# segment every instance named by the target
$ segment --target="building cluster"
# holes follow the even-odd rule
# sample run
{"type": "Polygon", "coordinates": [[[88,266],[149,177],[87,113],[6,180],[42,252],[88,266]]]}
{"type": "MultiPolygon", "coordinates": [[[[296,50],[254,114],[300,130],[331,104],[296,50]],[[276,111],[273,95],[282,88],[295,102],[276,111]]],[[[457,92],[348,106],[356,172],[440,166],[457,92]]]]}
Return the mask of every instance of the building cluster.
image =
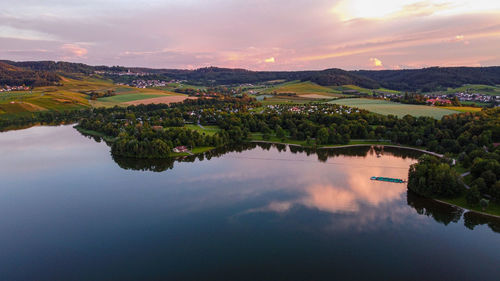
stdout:
{"type": "Polygon", "coordinates": [[[350,114],[355,112],[357,113],[361,112],[357,109],[346,106],[336,105],[276,105],[267,105],[261,113],[271,113],[275,112],[276,113],[281,114],[285,112],[300,113],[305,113],[309,114],[313,113],[334,114],[350,114]]]}
{"type": "MultiPolygon", "coordinates": [[[[423,97],[426,102],[433,105],[438,102],[441,104],[451,104],[453,99],[456,97],[461,103],[465,101],[469,102],[488,103],[496,102],[497,104],[500,103],[500,95],[489,95],[477,93],[463,92],[456,92],[458,93],[442,94],[423,94],[423,97]]],[[[404,96],[404,94],[389,93],[379,94],[373,96],[392,99],[393,98],[402,99],[404,96]]]]}
{"type": "Polygon", "coordinates": [[[437,104],[446,105],[450,105],[453,103],[448,99],[438,97],[436,98],[428,98],[426,101],[427,104],[431,104],[433,105],[437,104]]]}
{"type": "Polygon", "coordinates": [[[4,86],[0,86],[0,92],[20,91],[26,91],[30,90],[30,87],[26,86],[10,86],[6,85],[4,86]]]}
{"type": "Polygon", "coordinates": [[[152,80],[136,79],[138,80],[134,80],[128,85],[131,86],[139,88],[158,87],[162,87],[166,86],[169,82],[161,80],[152,80]]]}
{"type": "Polygon", "coordinates": [[[129,70],[121,72],[115,71],[96,71],[93,73],[98,74],[116,75],[121,76],[142,76],[149,75],[149,73],[141,72],[132,72],[129,70]]]}
{"type": "Polygon", "coordinates": [[[468,101],[485,103],[489,103],[494,101],[498,102],[500,101],[500,97],[499,95],[495,96],[491,95],[487,95],[476,93],[459,92],[452,95],[455,96],[461,101],[468,101]]]}
{"type": "Polygon", "coordinates": [[[213,92],[208,93],[203,91],[199,92],[197,92],[191,95],[191,96],[200,97],[209,98],[213,98],[219,96],[220,94],[213,92]]]}

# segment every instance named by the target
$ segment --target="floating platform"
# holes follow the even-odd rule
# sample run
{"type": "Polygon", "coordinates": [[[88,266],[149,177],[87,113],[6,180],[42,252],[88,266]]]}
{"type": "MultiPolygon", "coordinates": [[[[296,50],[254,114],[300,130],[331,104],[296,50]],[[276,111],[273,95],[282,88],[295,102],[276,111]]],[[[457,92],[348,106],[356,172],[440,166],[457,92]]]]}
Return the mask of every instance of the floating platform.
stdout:
{"type": "Polygon", "coordinates": [[[407,181],[400,179],[384,177],[372,177],[369,179],[374,180],[383,181],[387,182],[400,183],[404,183],[407,181]]]}

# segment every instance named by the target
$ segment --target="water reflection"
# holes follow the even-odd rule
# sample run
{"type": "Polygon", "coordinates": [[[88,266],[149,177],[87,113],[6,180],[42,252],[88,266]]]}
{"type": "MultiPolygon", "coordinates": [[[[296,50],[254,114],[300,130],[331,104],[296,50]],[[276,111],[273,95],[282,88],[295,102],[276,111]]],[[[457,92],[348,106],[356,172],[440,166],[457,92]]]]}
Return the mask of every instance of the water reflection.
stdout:
{"type": "MultiPolygon", "coordinates": [[[[330,149],[314,149],[291,145],[263,143],[248,143],[246,144],[223,147],[198,155],[167,159],[140,159],[112,156],[113,160],[123,169],[161,172],[172,169],[175,163],[202,161],[223,156],[230,153],[248,151],[258,147],[265,151],[275,150],[281,153],[288,151],[292,154],[310,156],[316,155],[319,162],[327,164],[335,164],[335,157],[342,157],[343,165],[349,165],[358,166],[358,169],[342,169],[346,180],[325,181],[317,180],[327,178],[319,171],[308,171],[299,179],[293,179],[300,184],[296,189],[300,195],[288,200],[272,200],[264,206],[249,209],[241,213],[269,212],[284,213],[298,206],[304,207],[333,214],[338,213],[358,213],[356,221],[348,224],[360,226],[360,221],[371,222],[378,219],[389,219],[397,220],[396,216],[404,216],[404,211],[389,212],[380,218],[380,210],[369,215],[359,213],[369,208],[383,205],[399,199],[406,194],[408,204],[420,215],[433,218],[436,222],[446,225],[450,223],[459,223],[463,217],[465,227],[472,230],[478,225],[486,225],[495,232],[500,232],[500,219],[472,212],[465,212],[459,208],[421,197],[411,192],[407,192],[406,184],[386,184],[367,180],[368,175],[381,175],[405,178],[406,172],[387,175],[387,168],[401,168],[405,170],[421,156],[421,152],[384,146],[366,146],[330,149]],[[410,161],[403,166],[393,167],[386,165],[396,158],[410,161]],[[385,164],[380,166],[379,156],[383,157],[385,164]],[[354,159],[362,159],[361,163],[354,159]]],[[[227,175],[223,176],[212,175],[211,179],[218,179],[227,178],[227,175]]],[[[100,143],[100,137],[88,136],[100,143]]],[[[280,159],[284,161],[296,161],[296,159],[280,159]]],[[[262,157],[261,160],[271,160],[262,157]]]]}
{"type": "Polygon", "coordinates": [[[378,175],[405,178],[410,164],[419,156],[410,151],[378,147],[365,147],[314,151],[297,147],[252,144],[216,150],[198,156],[166,160],[148,160],[111,157],[109,146],[83,137],[72,127],[31,128],[27,130],[0,134],[0,177],[0,222],[0,280],[82,280],[99,279],[146,280],[240,280],[243,276],[250,280],[329,280],[334,276],[341,280],[357,280],[374,279],[375,274],[382,280],[403,280],[409,276],[422,280],[447,279],[497,279],[500,245],[499,225],[497,221],[406,193],[406,185],[371,181],[369,176],[378,175]],[[475,260],[488,262],[470,263],[471,255],[475,260]],[[455,269],[444,272],[443,268],[455,269]]]}
{"type": "Polygon", "coordinates": [[[112,155],[113,160],[122,168],[128,170],[137,170],[144,171],[161,172],[175,168],[174,167],[174,163],[202,161],[211,159],[215,157],[220,157],[228,153],[235,152],[241,152],[253,149],[258,145],[250,143],[251,144],[246,144],[234,146],[228,146],[214,149],[210,151],[201,154],[195,155],[162,159],[145,159],[125,157],[114,155],[112,155]]]}
{"type": "Polygon", "coordinates": [[[411,191],[407,191],[407,202],[418,214],[433,218],[437,222],[446,225],[453,223],[460,223],[462,216],[463,218],[464,226],[471,230],[472,230],[479,225],[486,225],[494,232],[500,233],[500,219],[494,217],[488,216],[473,212],[468,211],[464,213],[463,209],[443,203],[433,200],[421,197],[411,191]]]}

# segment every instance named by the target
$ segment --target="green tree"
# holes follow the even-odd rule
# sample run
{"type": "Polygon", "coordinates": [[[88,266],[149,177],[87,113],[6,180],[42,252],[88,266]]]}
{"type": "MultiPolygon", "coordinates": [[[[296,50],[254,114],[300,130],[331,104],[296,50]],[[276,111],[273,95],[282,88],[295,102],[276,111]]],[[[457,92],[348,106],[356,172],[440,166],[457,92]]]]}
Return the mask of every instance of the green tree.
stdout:
{"type": "Polygon", "coordinates": [[[474,206],[478,204],[481,199],[481,195],[478,188],[475,185],[468,190],[467,191],[465,196],[466,200],[466,201],[469,205],[474,206]]]}
{"type": "Polygon", "coordinates": [[[276,135],[280,140],[284,141],[285,139],[285,131],[281,126],[277,125],[276,128],[276,135]]]}
{"type": "Polygon", "coordinates": [[[317,133],[317,137],[316,139],[318,144],[326,144],[328,143],[329,133],[327,128],[323,127],[324,128],[319,129],[317,133]]]}
{"type": "Polygon", "coordinates": [[[489,204],[489,200],[488,200],[484,198],[482,199],[481,199],[479,203],[483,211],[487,208],[489,204]]]}

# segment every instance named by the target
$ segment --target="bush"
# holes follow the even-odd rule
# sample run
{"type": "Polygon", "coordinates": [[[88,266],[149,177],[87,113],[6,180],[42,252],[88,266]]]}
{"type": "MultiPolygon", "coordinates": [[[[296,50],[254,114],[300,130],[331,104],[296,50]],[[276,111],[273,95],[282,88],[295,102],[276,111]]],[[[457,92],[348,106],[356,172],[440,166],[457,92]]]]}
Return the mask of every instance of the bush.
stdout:
{"type": "Polygon", "coordinates": [[[484,199],[481,199],[479,203],[483,211],[487,208],[489,204],[489,200],[482,198],[484,199]]]}

